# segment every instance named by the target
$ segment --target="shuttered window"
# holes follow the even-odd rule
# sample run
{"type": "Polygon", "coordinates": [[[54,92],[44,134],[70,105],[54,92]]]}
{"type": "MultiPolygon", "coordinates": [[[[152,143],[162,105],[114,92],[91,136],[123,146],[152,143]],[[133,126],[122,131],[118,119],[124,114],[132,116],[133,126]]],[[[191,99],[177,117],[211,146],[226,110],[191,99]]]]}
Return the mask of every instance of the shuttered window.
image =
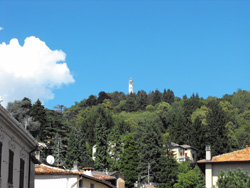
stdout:
{"type": "Polygon", "coordinates": [[[0,178],[1,176],[2,167],[1,169],[2,166],[2,143],[0,141],[0,178]]]}
{"type": "Polygon", "coordinates": [[[24,172],[25,168],[24,170],[25,165],[25,161],[22,159],[20,159],[20,176],[19,180],[20,184],[19,183],[19,188],[24,188],[24,172]]]}
{"type": "Polygon", "coordinates": [[[10,150],[9,151],[9,165],[8,178],[8,182],[9,184],[13,184],[13,173],[14,159],[14,152],[10,150]]]}

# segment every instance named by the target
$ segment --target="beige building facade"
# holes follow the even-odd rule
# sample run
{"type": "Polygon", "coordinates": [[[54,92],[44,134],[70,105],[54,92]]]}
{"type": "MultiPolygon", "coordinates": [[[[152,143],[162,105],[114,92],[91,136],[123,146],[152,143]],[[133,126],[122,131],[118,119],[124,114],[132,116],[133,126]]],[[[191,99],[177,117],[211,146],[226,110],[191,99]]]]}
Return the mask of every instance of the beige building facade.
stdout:
{"type": "Polygon", "coordinates": [[[10,114],[0,105],[0,168],[1,166],[0,173],[0,187],[9,188],[34,188],[34,164],[32,154],[36,150],[37,146],[37,142],[35,140],[25,128],[10,114]]]}
{"type": "Polygon", "coordinates": [[[211,152],[210,147],[207,147],[206,155],[206,159],[201,160],[197,162],[197,164],[204,174],[205,174],[206,188],[212,188],[214,185],[216,188],[216,184],[218,179],[218,174],[221,170],[226,171],[230,169],[231,170],[237,170],[240,168],[244,171],[248,172],[250,175],[250,154],[247,146],[245,149],[239,150],[232,152],[212,157],[211,156],[211,152]]]}

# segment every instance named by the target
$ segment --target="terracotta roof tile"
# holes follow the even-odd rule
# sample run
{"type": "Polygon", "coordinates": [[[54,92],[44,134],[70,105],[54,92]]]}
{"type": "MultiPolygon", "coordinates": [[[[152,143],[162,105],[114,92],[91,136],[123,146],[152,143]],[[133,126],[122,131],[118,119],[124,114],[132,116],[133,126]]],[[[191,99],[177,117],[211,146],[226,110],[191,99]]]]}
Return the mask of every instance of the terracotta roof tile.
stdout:
{"type": "Polygon", "coordinates": [[[103,180],[101,179],[108,180],[115,179],[117,178],[113,176],[103,175],[97,174],[93,174],[93,178],[94,177],[98,179],[100,179],[103,180]]]}
{"type": "Polygon", "coordinates": [[[243,149],[228,153],[222,154],[223,155],[214,156],[211,161],[208,161],[204,159],[197,162],[197,163],[201,163],[216,162],[233,162],[246,161],[250,161],[250,153],[248,149],[248,147],[244,149],[243,149]]]}

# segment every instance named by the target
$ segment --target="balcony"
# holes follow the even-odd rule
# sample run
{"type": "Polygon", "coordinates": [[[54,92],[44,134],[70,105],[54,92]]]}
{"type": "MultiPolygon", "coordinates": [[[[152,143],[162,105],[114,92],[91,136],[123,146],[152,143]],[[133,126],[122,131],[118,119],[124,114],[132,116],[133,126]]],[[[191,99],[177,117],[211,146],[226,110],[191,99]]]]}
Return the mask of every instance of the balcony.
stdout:
{"type": "Polygon", "coordinates": [[[187,161],[190,161],[189,157],[184,155],[184,156],[177,157],[179,158],[177,159],[179,163],[187,161]]]}

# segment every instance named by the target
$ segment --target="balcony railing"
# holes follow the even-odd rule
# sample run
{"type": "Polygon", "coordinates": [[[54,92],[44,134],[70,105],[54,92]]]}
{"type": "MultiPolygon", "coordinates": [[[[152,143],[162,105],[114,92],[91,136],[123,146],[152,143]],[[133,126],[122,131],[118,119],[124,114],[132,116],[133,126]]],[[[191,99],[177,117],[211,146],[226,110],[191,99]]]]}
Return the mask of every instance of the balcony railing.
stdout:
{"type": "Polygon", "coordinates": [[[178,162],[181,162],[190,161],[190,158],[189,157],[184,155],[185,156],[182,156],[178,157],[178,162]]]}

